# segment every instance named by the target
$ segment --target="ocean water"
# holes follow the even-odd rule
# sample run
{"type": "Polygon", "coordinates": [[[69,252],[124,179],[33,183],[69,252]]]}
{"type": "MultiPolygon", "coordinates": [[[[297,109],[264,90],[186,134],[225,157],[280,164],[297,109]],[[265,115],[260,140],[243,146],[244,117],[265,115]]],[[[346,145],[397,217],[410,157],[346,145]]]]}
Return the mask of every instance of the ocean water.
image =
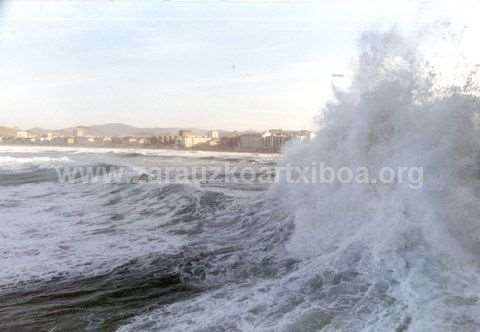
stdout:
{"type": "Polygon", "coordinates": [[[273,168],[278,157],[273,155],[173,151],[169,150],[141,150],[8,146],[0,146],[0,206],[1,210],[0,283],[0,330],[47,331],[54,328],[67,331],[101,330],[110,331],[127,325],[138,315],[187,299],[192,300],[201,293],[262,274],[272,274],[281,267],[269,262],[271,271],[263,264],[273,257],[273,251],[287,234],[285,230],[277,234],[278,222],[287,218],[280,211],[270,214],[264,196],[268,185],[193,181],[186,183],[168,183],[148,181],[130,182],[153,167],[188,168],[212,168],[223,165],[273,168]],[[86,182],[79,178],[63,184],[57,169],[91,166],[115,167],[129,170],[126,180],[110,184],[102,179],[86,182]]]}
{"type": "Polygon", "coordinates": [[[317,135],[311,143],[289,145],[282,156],[150,150],[125,150],[30,147],[0,147],[0,330],[10,331],[322,331],[480,331],[480,135],[473,119],[479,113],[478,90],[471,82],[458,86],[437,86],[434,73],[409,42],[393,31],[363,34],[356,74],[350,87],[336,93],[319,118],[317,135]],[[222,181],[192,181],[188,183],[161,183],[149,181],[148,168],[168,166],[175,169],[229,165],[243,167],[262,174],[284,165],[306,166],[323,161],[334,167],[367,167],[373,171],[386,167],[423,167],[424,185],[415,189],[403,183],[298,183],[281,179],[268,185],[255,180],[238,183],[222,181]],[[95,166],[129,170],[126,181],[111,183],[74,178],[70,183],[59,183],[58,167],[95,166]]]}

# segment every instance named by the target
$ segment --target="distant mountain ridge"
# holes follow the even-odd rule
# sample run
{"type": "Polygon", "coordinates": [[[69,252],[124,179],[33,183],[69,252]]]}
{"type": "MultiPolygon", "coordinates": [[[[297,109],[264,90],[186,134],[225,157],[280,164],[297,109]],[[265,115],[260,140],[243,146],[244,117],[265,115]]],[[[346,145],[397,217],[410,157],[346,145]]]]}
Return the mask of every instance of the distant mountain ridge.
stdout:
{"type": "MultiPolygon", "coordinates": [[[[49,129],[38,127],[31,128],[26,131],[34,135],[40,136],[49,133],[59,136],[73,136],[75,129],[83,129],[85,136],[106,137],[125,137],[129,136],[142,137],[146,137],[166,135],[178,135],[180,130],[191,130],[194,135],[201,136],[207,135],[209,130],[189,127],[163,127],[142,128],[124,124],[122,123],[111,123],[105,124],[87,126],[82,125],[73,127],[58,129],[49,129]]],[[[0,126],[0,137],[15,136],[18,131],[22,131],[25,129],[22,129],[0,126]]],[[[220,136],[237,135],[247,133],[253,133],[256,132],[251,130],[241,131],[231,131],[219,129],[211,129],[217,131],[218,131],[220,136]]]]}
{"type": "Polygon", "coordinates": [[[45,134],[49,132],[64,136],[72,136],[75,129],[83,129],[86,136],[122,137],[129,136],[144,137],[164,135],[177,135],[179,130],[185,129],[188,130],[192,130],[195,135],[206,135],[207,130],[195,128],[179,128],[175,127],[165,128],[140,128],[120,123],[110,123],[112,124],[107,124],[88,126],[79,126],[55,130],[50,130],[42,128],[33,128],[28,130],[29,132],[40,135],[45,134]]]}

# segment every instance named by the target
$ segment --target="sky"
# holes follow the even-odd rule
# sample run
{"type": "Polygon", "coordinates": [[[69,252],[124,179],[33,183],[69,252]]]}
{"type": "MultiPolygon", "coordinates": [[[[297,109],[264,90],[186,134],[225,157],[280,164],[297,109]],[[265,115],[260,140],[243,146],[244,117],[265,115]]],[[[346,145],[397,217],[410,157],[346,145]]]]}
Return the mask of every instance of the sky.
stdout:
{"type": "Polygon", "coordinates": [[[331,86],[342,78],[334,78],[331,74],[344,73],[347,80],[356,56],[357,41],[361,32],[370,29],[385,29],[394,26],[409,30],[437,22],[456,22],[456,32],[464,25],[469,29],[463,38],[471,41],[461,50],[473,59],[480,55],[478,39],[480,28],[476,22],[480,7],[478,1],[395,1],[267,0],[196,1],[126,0],[0,0],[0,126],[14,126],[25,129],[33,127],[55,128],[106,123],[124,123],[140,127],[189,127],[234,130],[263,130],[271,128],[300,129],[314,129],[314,119],[331,96],[331,86]]]}

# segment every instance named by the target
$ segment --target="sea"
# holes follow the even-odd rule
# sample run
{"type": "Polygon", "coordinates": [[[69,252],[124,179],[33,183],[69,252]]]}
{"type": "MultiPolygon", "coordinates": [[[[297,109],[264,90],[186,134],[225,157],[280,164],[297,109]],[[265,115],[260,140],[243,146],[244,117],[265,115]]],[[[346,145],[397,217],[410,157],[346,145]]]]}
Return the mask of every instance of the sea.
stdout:
{"type": "Polygon", "coordinates": [[[317,134],[311,142],[288,144],[281,155],[226,153],[192,151],[57,147],[0,146],[0,331],[154,331],[237,332],[390,331],[480,332],[480,135],[473,119],[480,113],[477,91],[471,83],[438,89],[428,64],[417,54],[414,45],[394,31],[382,33],[368,32],[363,35],[358,63],[350,88],[337,91],[317,120],[317,134]],[[423,185],[413,187],[405,183],[319,182],[304,174],[310,181],[277,178],[279,168],[318,165],[324,162],[335,169],[366,167],[374,172],[385,167],[422,167],[423,185]]]}

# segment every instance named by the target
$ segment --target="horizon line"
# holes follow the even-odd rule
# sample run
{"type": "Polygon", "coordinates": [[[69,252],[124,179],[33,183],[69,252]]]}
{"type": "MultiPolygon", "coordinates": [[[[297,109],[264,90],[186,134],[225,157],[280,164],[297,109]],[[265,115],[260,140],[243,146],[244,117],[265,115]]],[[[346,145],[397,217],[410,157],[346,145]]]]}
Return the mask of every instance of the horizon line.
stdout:
{"type": "Polygon", "coordinates": [[[156,126],[148,127],[138,126],[130,124],[119,122],[111,122],[109,123],[101,123],[89,125],[78,125],[62,127],[54,128],[49,127],[37,126],[27,128],[19,126],[14,126],[4,125],[0,124],[0,128],[14,129],[18,131],[44,130],[49,131],[55,131],[71,129],[82,128],[87,128],[103,126],[111,126],[118,125],[131,127],[135,129],[145,130],[152,129],[164,129],[195,130],[208,131],[215,130],[213,131],[236,132],[262,132],[272,130],[300,131],[303,130],[312,131],[311,129],[307,129],[275,128],[253,129],[230,129],[216,128],[212,127],[207,129],[200,127],[176,126],[156,126]]]}

